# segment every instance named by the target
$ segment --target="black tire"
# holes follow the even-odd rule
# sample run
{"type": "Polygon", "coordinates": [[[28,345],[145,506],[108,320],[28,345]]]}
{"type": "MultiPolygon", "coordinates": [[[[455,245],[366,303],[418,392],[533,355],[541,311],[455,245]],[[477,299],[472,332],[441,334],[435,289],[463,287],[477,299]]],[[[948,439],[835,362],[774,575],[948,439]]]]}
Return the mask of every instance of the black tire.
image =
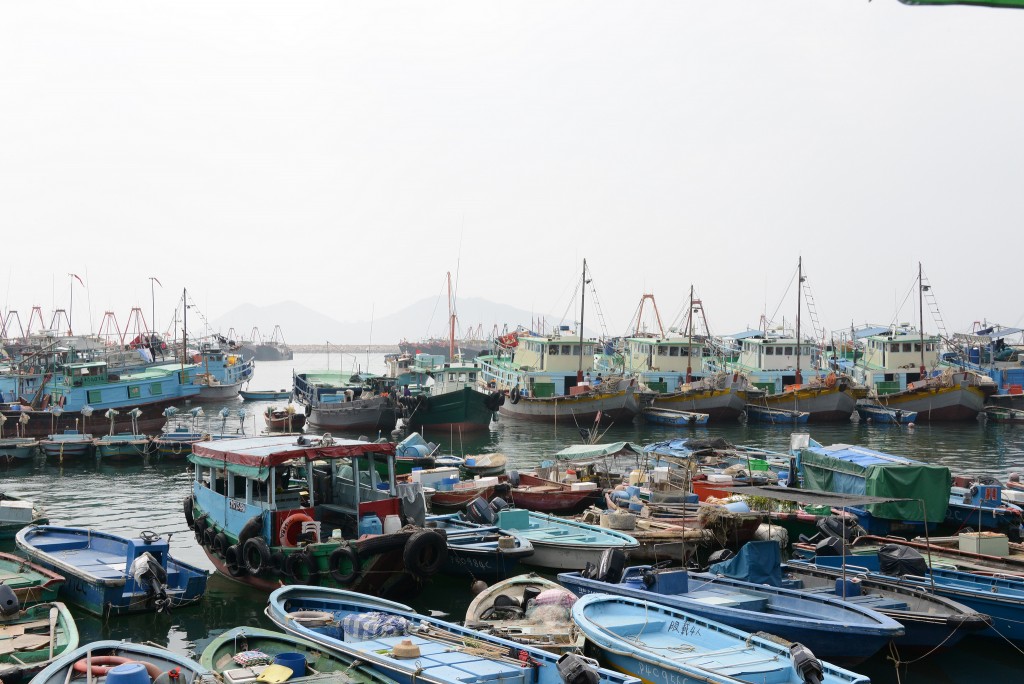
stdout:
{"type": "Polygon", "coordinates": [[[320,574],[318,571],[315,559],[312,555],[304,551],[291,554],[287,557],[285,562],[286,572],[289,578],[298,583],[316,586],[320,584],[320,574]]]}
{"type": "Polygon", "coordinates": [[[184,499],[183,506],[185,519],[189,529],[194,529],[195,521],[193,515],[193,499],[191,494],[184,499]]]}
{"type": "Polygon", "coordinates": [[[208,522],[205,515],[202,515],[194,521],[194,530],[196,541],[201,545],[203,545],[205,538],[205,532],[208,527],[208,522]]]}
{"type": "Polygon", "coordinates": [[[218,532],[214,537],[212,546],[215,553],[222,557],[225,555],[227,549],[230,545],[227,535],[223,532],[218,532]]]}
{"type": "Polygon", "coordinates": [[[229,573],[233,577],[239,577],[247,575],[248,571],[242,560],[241,553],[241,549],[237,543],[226,548],[224,554],[224,561],[229,573]]]}
{"type": "Polygon", "coordinates": [[[514,387],[509,396],[509,400],[513,405],[518,403],[521,397],[521,393],[519,387],[514,387]]]}
{"type": "Polygon", "coordinates": [[[238,543],[243,544],[249,539],[262,534],[263,528],[263,519],[262,514],[255,516],[246,522],[239,534],[238,543]]]}
{"type": "Polygon", "coordinates": [[[204,538],[203,545],[209,549],[213,551],[214,545],[214,541],[216,534],[216,528],[211,525],[205,529],[204,534],[204,538]]]}
{"type": "Polygon", "coordinates": [[[251,537],[245,541],[242,547],[242,560],[245,567],[250,573],[254,575],[269,571],[271,568],[271,553],[267,542],[261,537],[251,537]]]}
{"type": "Polygon", "coordinates": [[[354,547],[348,545],[338,547],[329,557],[328,565],[331,577],[338,584],[344,586],[352,583],[361,575],[361,564],[358,552],[354,547]],[[342,566],[347,566],[348,570],[342,571],[342,566]]]}
{"type": "Polygon", "coordinates": [[[420,530],[412,535],[407,542],[403,550],[403,559],[407,571],[419,579],[426,579],[434,575],[442,569],[447,560],[447,546],[444,539],[430,530],[420,530]]]}
{"type": "Polygon", "coordinates": [[[273,551],[271,554],[268,569],[273,575],[285,575],[285,554],[281,551],[273,551]]]}

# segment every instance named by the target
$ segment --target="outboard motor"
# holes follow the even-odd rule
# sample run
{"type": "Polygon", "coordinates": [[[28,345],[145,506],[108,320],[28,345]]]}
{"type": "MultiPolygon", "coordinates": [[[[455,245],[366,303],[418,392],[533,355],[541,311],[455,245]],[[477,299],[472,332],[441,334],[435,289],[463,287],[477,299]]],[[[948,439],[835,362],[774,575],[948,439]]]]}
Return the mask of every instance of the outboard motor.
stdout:
{"type": "Polygon", "coordinates": [[[894,576],[914,575],[919,576],[927,575],[929,570],[927,562],[917,550],[908,546],[897,544],[888,544],[881,547],[877,553],[881,572],[887,575],[894,576]]]}
{"type": "Polygon", "coordinates": [[[735,554],[729,549],[719,549],[708,556],[708,565],[712,565],[717,563],[726,561],[734,557],[735,554]]]}
{"type": "Polygon", "coordinates": [[[13,589],[9,586],[5,584],[0,584],[0,619],[5,619],[17,616],[20,612],[20,603],[13,589]]]}
{"type": "Polygon", "coordinates": [[[625,554],[620,548],[608,548],[602,554],[596,571],[596,575],[595,579],[613,584],[617,584],[621,581],[625,567],[625,554]]]}
{"type": "Polygon", "coordinates": [[[557,661],[556,665],[560,676],[564,684],[598,684],[600,678],[596,667],[579,655],[565,652],[557,661]]]}
{"type": "Polygon", "coordinates": [[[822,684],[824,677],[823,668],[821,663],[807,647],[799,643],[795,643],[790,647],[794,668],[800,676],[805,684],[822,684]]]}
{"type": "Polygon", "coordinates": [[[492,510],[496,513],[509,508],[508,504],[505,500],[501,498],[496,496],[491,501],[489,505],[492,510]]]}
{"type": "Polygon", "coordinates": [[[845,555],[845,548],[842,539],[834,537],[825,537],[815,545],[815,554],[818,556],[841,556],[845,555]]]}
{"type": "Polygon", "coordinates": [[[151,553],[143,551],[132,563],[130,571],[137,585],[145,588],[148,602],[155,606],[158,612],[167,612],[170,607],[170,601],[166,592],[167,575],[165,570],[151,553]]]}
{"type": "Polygon", "coordinates": [[[520,479],[519,474],[517,470],[512,470],[507,473],[507,478],[509,483],[513,487],[520,487],[520,479]]]}
{"type": "Polygon", "coordinates": [[[493,525],[496,519],[494,511],[488,503],[481,497],[475,497],[466,508],[465,512],[470,521],[480,524],[487,525],[493,525]]]}

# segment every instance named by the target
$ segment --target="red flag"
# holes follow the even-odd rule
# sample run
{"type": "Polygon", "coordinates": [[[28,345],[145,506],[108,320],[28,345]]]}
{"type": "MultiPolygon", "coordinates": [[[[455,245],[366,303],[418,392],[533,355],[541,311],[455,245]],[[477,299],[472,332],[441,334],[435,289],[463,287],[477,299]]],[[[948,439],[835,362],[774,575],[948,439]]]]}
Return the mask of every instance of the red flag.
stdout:
{"type": "Polygon", "coordinates": [[[84,283],[81,278],[77,275],[72,273],[67,274],[74,278],[84,287],[84,283]]]}

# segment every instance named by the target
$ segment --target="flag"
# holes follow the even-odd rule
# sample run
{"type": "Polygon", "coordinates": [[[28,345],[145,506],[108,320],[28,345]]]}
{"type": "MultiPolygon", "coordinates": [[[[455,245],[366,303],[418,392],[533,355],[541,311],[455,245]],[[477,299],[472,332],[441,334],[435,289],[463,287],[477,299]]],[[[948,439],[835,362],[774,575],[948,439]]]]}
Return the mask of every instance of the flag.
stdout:
{"type": "Polygon", "coordinates": [[[72,273],[67,274],[74,278],[84,287],[84,283],[81,278],[77,275],[72,273]]]}

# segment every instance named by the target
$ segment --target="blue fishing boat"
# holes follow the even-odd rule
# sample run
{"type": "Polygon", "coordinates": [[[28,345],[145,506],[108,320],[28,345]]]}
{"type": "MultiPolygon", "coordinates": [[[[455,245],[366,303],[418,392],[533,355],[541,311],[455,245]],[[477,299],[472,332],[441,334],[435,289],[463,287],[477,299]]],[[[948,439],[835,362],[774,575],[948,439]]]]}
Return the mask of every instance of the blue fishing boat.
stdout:
{"type": "Polygon", "coordinates": [[[602,650],[607,661],[618,670],[637,677],[648,684],[733,684],[739,682],[785,684],[868,684],[868,678],[818,660],[809,648],[800,644],[784,645],[773,639],[743,631],[669,607],[630,597],[597,594],[583,597],[572,606],[573,619],[589,640],[602,650]]]}
{"type": "Polygon", "coordinates": [[[137,421],[141,414],[141,409],[134,408],[126,413],[132,421],[133,428],[131,432],[115,433],[114,428],[116,417],[120,412],[114,409],[108,409],[104,415],[111,421],[110,433],[94,440],[97,458],[104,461],[130,461],[141,462],[149,452],[151,447],[150,439],[146,435],[138,434],[137,421]]]}
{"type": "Polygon", "coordinates": [[[505,531],[494,525],[481,525],[465,519],[460,512],[444,515],[431,515],[426,517],[426,526],[443,530],[447,537],[448,558],[443,571],[448,574],[469,576],[491,581],[510,577],[520,562],[534,553],[530,541],[511,531],[505,531]]]}
{"type": "Polygon", "coordinates": [[[753,575],[746,581],[705,573],[689,573],[684,568],[661,569],[647,565],[630,567],[622,571],[621,562],[603,562],[601,566],[610,569],[609,574],[590,577],[578,572],[558,574],[558,582],[579,596],[598,593],[624,596],[643,601],[652,601],[703,619],[714,620],[747,632],[766,631],[807,646],[819,656],[831,661],[854,664],[871,656],[905,631],[898,622],[870,609],[847,603],[836,597],[807,594],[780,588],[779,545],[775,541],[749,542],[759,553],[772,557],[776,581],[753,575]]]}
{"type": "Polygon", "coordinates": [[[16,542],[20,552],[37,564],[63,574],[67,580],[58,593],[61,598],[99,616],[138,612],[162,611],[196,602],[206,593],[207,571],[177,560],[170,556],[168,540],[146,530],[137,538],[127,538],[91,529],[50,526],[30,526],[16,533],[16,542]]]}
{"type": "Polygon", "coordinates": [[[911,424],[917,420],[918,413],[914,411],[888,407],[880,404],[872,403],[866,400],[862,400],[856,405],[856,410],[861,421],[877,424],[911,424]]]}
{"type": "Polygon", "coordinates": [[[28,681],[48,664],[66,652],[78,647],[79,635],[75,621],[69,609],[61,602],[40,603],[27,607],[22,607],[13,589],[5,585],[0,585],[0,680],[6,684],[17,684],[28,681]]]}
{"type": "Polygon", "coordinates": [[[984,575],[937,567],[929,568],[925,560],[916,549],[898,544],[889,544],[879,548],[877,553],[851,556],[819,556],[806,561],[791,561],[792,566],[805,563],[821,568],[842,569],[845,563],[846,572],[852,575],[869,577],[874,580],[920,588],[933,594],[951,599],[988,616],[993,620],[991,626],[978,634],[982,636],[1019,642],[1024,641],[1024,578],[984,575]]]}
{"type": "Polygon", "coordinates": [[[325,582],[383,596],[414,593],[446,564],[447,546],[441,533],[402,522],[421,517],[425,508],[423,497],[395,483],[395,444],[318,437],[283,435],[195,443],[189,460],[195,467],[191,495],[184,503],[185,518],[210,561],[225,576],[268,592],[286,583],[315,584],[325,582]]]}
{"type": "Polygon", "coordinates": [[[94,444],[92,435],[82,433],[75,429],[66,429],[61,433],[48,435],[46,439],[40,440],[40,447],[47,458],[55,458],[61,461],[65,459],[78,459],[93,456],[94,444]]]}
{"type": "Polygon", "coordinates": [[[267,614],[276,625],[288,632],[317,643],[329,650],[357,658],[402,684],[468,684],[485,681],[515,684],[639,684],[635,678],[598,668],[574,655],[557,656],[546,651],[412,612],[403,606],[347,591],[300,586],[278,588],[269,598],[267,614]]]}
{"type": "Polygon", "coordinates": [[[772,407],[748,403],[745,408],[747,423],[778,424],[787,425],[808,423],[810,416],[809,412],[772,407]]]}
{"type": "Polygon", "coordinates": [[[240,354],[226,352],[216,342],[205,342],[201,346],[198,354],[192,358],[200,368],[193,380],[193,384],[199,387],[199,399],[204,400],[230,399],[239,395],[242,384],[252,377],[254,370],[254,359],[246,359],[240,354]]]}
{"type": "Polygon", "coordinates": [[[191,452],[193,444],[203,441],[208,441],[212,438],[208,432],[195,431],[188,427],[178,426],[151,439],[152,448],[158,456],[170,459],[186,459],[191,452]]]}
{"type": "Polygon", "coordinates": [[[678,410],[649,406],[641,409],[641,418],[645,423],[655,425],[682,426],[699,426],[706,425],[709,420],[709,413],[704,413],[678,410]]]}
{"type": "Polygon", "coordinates": [[[162,684],[178,682],[185,684],[216,684],[220,681],[213,672],[203,667],[196,661],[161,647],[125,641],[104,640],[90,643],[65,653],[47,666],[32,680],[32,684],[65,684],[78,675],[88,675],[86,681],[117,681],[126,684],[157,682],[162,684]]]}
{"type": "Polygon", "coordinates": [[[240,395],[243,400],[252,401],[273,401],[290,399],[291,394],[291,390],[285,389],[279,390],[241,390],[240,395]]]}
{"type": "MultiPolygon", "coordinates": [[[[30,463],[38,452],[39,448],[39,442],[36,438],[22,437],[10,437],[0,439],[0,466],[15,466],[30,463]]],[[[6,417],[0,416],[1,419],[6,417]]]]}
{"type": "MultiPolygon", "coordinates": [[[[508,508],[497,512],[497,526],[502,530],[510,531],[530,541],[534,549],[533,555],[522,560],[524,564],[544,568],[559,570],[582,570],[589,563],[597,566],[605,549],[616,548],[627,552],[639,548],[639,544],[635,538],[622,532],[580,522],[525,510],[508,508]]],[[[479,512],[481,508],[475,501],[468,510],[472,519],[474,511],[479,512]]]]}

